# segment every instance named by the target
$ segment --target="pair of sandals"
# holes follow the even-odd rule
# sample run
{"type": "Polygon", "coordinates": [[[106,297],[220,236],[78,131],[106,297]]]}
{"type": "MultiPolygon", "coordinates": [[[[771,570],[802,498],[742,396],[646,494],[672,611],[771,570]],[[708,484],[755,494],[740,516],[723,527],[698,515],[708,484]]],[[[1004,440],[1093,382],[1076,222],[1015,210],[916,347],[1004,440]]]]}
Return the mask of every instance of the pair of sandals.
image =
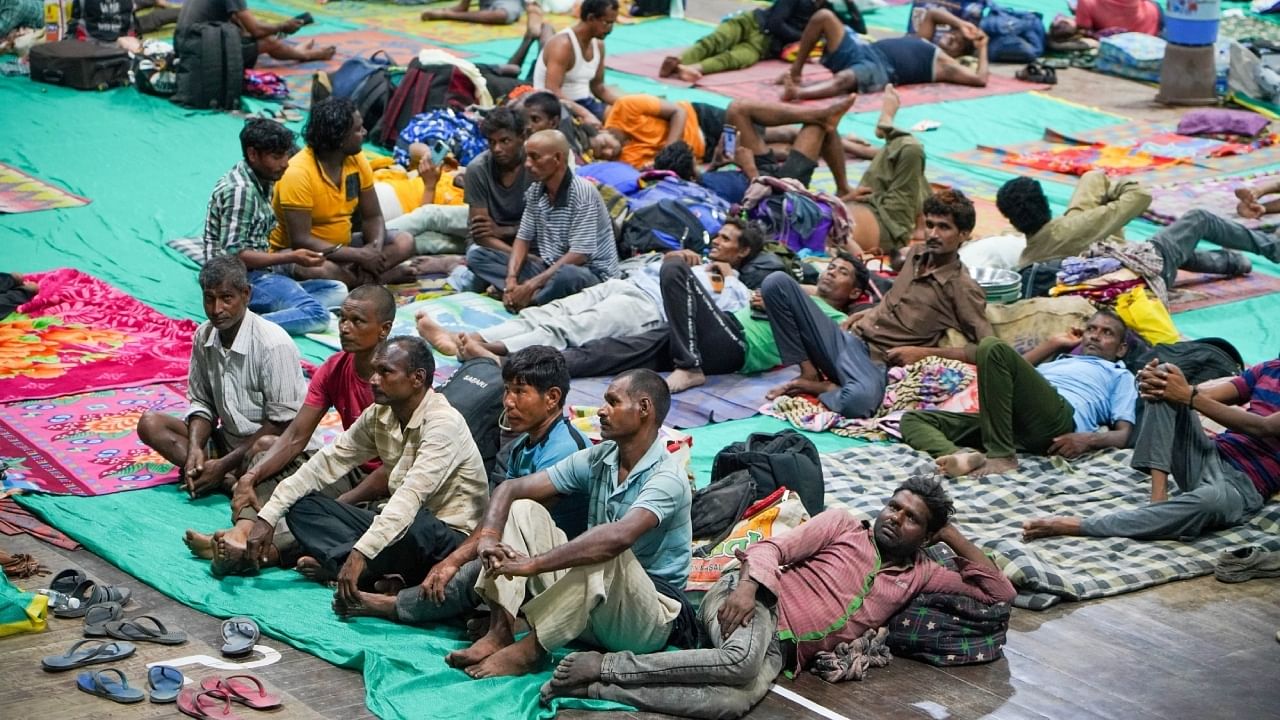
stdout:
{"type": "Polygon", "coordinates": [[[1033,61],[1024,68],[1016,72],[1015,76],[1018,80],[1040,84],[1057,85],[1056,69],[1048,65],[1038,61],[1033,61]]]}
{"type": "Polygon", "coordinates": [[[239,716],[231,711],[231,703],[235,702],[255,710],[271,710],[281,706],[282,700],[279,695],[267,692],[262,682],[252,675],[235,675],[224,678],[213,677],[203,680],[199,690],[192,688],[182,690],[177,697],[177,709],[184,714],[202,720],[214,719],[221,720],[238,720],[239,716]]]}
{"type": "Polygon", "coordinates": [[[161,620],[151,615],[143,615],[127,620],[122,618],[123,612],[122,604],[115,602],[106,602],[89,607],[85,615],[84,633],[86,637],[108,637],[136,642],[151,642],[166,645],[177,645],[187,642],[187,634],[180,630],[170,631],[161,620]]]}
{"type": "Polygon", "coordinates": [[[150,701],[158,704],[176,702],[185,680],[182,673],[174,667],[162,665],[149,667],[148,674],[149,695],[137,688],[130,686],[123,672],[115,668],[110,668],[96,672],[82,672],[77,678],[77,688],[89,694],[123,704],[130,704],[140,702],[149,697],[150,701]]]}
{"type": "Polygon", "coordinates": [[[56,618],[83,618],[92,606],[114,601],[122,606],[127,603],[131,596],[131,592],[128,588],[106,585],[100,585],[89,579],[80,570],[68,569],[59,573],[50,584],[48,591],[50,609],[56,618]]]}

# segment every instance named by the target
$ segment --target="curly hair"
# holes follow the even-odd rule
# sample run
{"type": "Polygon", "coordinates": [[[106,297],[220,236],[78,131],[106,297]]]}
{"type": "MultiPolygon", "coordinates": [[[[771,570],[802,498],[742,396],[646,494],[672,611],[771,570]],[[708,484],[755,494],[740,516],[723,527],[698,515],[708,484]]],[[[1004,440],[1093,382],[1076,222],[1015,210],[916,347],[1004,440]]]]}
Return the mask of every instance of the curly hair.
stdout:
{"type": "Polygon", "coordinates": [[[839,250],[835,258],[849,263],[853,267],[854,271],[855,290],[858,292],[867,292],[870,280],[870,272],[864,262],[847,251],[843,250],[839,250]]]}
{"type": "Polygon", "coordinates": [[[616,11],[620,8],[618,0],[582,0],[580,11],[580,19],[584,21],[591,18],[598,18],[602,17],[611,9],[616,11]]]}
{"type": "Polygon", "coordinates": [[[306,143],[313,150],[319,152],[329,152],[340,149],[351,128],[353,118],[357,111],[356,105],[351,99],[331,96],[312,106],[303,134],[306,143]]]}
{"type": "Polygon", "coordinates": [[[928,533],[934,533],[946,525],[954,514],[955,510],[954,503],[948,494],[941,478],[936,476],[916,475],[910,477],[894,490],[894,494],[905,490],[914,494],[924,502],[929,512],[929,518],[927,529],[928,533]]]}
{"type": "Polygon", "coordinates": [[[976,212],[972,202],[961,190],[951,189],[946,189],[934,193],[924,201],[922,211],[924,215],[942,216],[949,217],[960,232],[972,232],[976,223],[976,212]]]}
{"type": "Polygon", "coordinates": [[[1017,230],[1028,236],[1037,232],[1051,220],[1050,206],[1039,181],[1025,176],[1012,179],[999,188],[996,199],[997,208],[1017,230]]]}
{"type": "Polygon", "coordinates": [[[689,181],[695,180],[695,159],[690,146],[685,142],[681,140],[668,145],[659,151],[653,162],[654,170],[665,170],[673,172],[682,179],[689,181]]]}
{"type": "Polygon", "coordinates": [[[501,131],[509,131],[517,138],[524,138],[526,123],[526,117],[523,113],[508,107],[501,106],[495,108],[487,113],[479,124],[480,133],[487,139],[501,131]]]}
{"type": "Polygon", "coordinates": [[[240,145],[242,149],[242,153],[246,158],[248,149],[252,148],[262,154],[287,154],[294,149],[294,133],[277,122],[263,118],[257,117],[248,119],[239,134],[240,145]]]}

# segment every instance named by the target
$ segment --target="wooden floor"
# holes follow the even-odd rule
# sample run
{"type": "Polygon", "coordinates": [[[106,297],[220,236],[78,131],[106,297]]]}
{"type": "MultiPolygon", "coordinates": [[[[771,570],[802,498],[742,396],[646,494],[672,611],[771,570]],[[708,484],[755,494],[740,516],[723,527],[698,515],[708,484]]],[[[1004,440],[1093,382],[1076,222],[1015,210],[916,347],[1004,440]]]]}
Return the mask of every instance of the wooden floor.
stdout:
{"type": "MultiPolygon", "coordinates": [[[[1101,601],[1060,605],[1045,612],[1014,611],[1005,659],[988,665],[944,670],[901,658],[861,682],[830,685],[809,675],[779,684],[831,713],[825,717],[870,718],[1092,718],[1122,720],[1185,718],[1260,720],[1280,716],[1280,579],[1269,579],[1228,586],[1208,577],[1101,601]]],[[[160,718],[177,716],[173,705],[116,705],[75,690],[75,673],[45,673],[40,668],[40,657],[61,652],[81,637],[81,621],[52,619],[47,633],[0,638],[0,719],[160,718]]],[[[129,615],[151,613],[188,632],[191,641],[175,648],[141,643],[137,655],[118,664],[133,684],[145,688],[145,664],[201,654],[217,659],[220,621],[175,602],[86,551],[64,552],[26,536],[0,538],[0,549],[30,553],[55,570],[74,566],[105,582],[125,584],[135,591],[129,615]]],[[[273,718],[369,719],[361,674],[336,667],[269,638],[262,643],[280,652],[279,662],[251,670],[285,697],[285,708],[269,715],[273,718]]],[[[758,719],[824,717],[772,692],[748,717],[758,719]]],[[[642,713],[591,713],[566,711],[565,718],[660,717],[642,713]]],[[[195,681],[220,672],[197,664],[181,668],[195,681]]]]}

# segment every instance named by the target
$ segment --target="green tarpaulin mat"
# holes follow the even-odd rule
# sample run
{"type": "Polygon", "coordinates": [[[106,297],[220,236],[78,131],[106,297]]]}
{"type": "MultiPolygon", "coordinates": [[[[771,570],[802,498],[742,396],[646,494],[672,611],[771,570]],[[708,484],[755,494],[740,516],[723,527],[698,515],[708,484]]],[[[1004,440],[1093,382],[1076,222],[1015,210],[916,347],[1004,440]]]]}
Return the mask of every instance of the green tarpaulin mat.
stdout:
{"type": "MultiPolygon", "coordinates": [[[[213,616],[249,615],[258,622],[264,633],[334,664],[363,671],[368,709],[381,718],[410,720],[424,717],[424,708],[430,708],[430,717],[467,720],[551,717],[554,711],[539,704],[538,687],[550,677],[550,666],[537,676],[475,680],[443,663],[446,653],[469,646],[462,628],[439,626],[428,629],[401,625],[377,618],[338,619],[331,609],[333,591],[292,571],[273,569],[252,578],[212,578],[208,562],[192,558],[182,541],[182,531],[188,527],[207,530],[226,526],[229,512],[226,497],[212,497],[190,502],[174,485],[99,497],[21,496],[16,500],[82,543],[87,549],[176,600],[213,616]]],[[[570,700],[564,707],[622,708],[609,702],[570,700]]]]}

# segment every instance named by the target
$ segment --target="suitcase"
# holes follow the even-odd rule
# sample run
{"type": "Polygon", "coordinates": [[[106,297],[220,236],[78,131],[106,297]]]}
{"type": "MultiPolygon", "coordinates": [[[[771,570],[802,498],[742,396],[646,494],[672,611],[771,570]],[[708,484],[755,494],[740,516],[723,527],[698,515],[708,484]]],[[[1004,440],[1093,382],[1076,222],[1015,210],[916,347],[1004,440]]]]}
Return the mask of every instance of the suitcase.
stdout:
{"type": "Polygon", "coordinates": [[[118,46],[72,40],[64,40],[33,46],[29,55],[30,77],[36,81],[85,90],[105,89],[129,84],[130,59],[127,52],[118,46]]]}

